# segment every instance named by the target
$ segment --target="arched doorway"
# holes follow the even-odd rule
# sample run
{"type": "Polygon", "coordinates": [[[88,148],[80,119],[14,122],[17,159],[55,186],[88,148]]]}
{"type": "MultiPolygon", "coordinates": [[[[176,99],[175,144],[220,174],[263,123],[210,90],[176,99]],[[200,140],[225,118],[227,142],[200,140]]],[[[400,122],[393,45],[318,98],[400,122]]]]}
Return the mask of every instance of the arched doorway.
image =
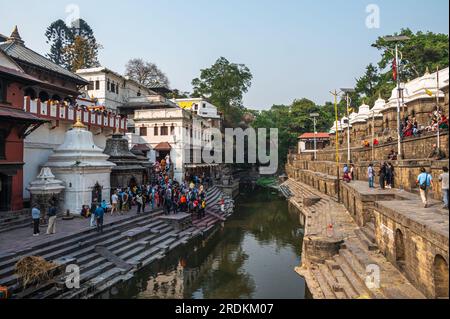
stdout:
{"type": "Polygon", "coordinates": [[[449,272],[448,265],[445,259],[440,255],[435,256],[433,271],[435,291],[435,298],[449,298],[449,272]]]}
{"type": "Polygon", "coordinates": [[[137,181],[135,177],[133,177],[130,179],[129,186],[132,190],[134,188],[132,187],[138,186],[137,183],[137,181]]]}
{"type": "Polygon", "coordinates": [[[402,231],[399,229],[397,229],[395,235],[395,250],[396,262],[399,269],[404,270],[405,264],[405,252],[404,239],[402,231]]]}

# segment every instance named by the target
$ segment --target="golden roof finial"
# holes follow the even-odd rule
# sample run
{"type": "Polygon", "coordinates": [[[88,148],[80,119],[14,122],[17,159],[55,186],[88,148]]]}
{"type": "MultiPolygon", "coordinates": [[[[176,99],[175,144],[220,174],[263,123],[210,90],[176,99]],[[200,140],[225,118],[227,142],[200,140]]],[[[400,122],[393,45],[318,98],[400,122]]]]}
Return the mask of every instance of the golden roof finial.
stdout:
{"type": "Polygon", "coordinates": [[[86,128],[86,127],[81,121],[81,117],[79,116],[77,117],[77,121],[73,126],[73,128],[86,128]]]}
{"type": "Polygon", "coordinates": [[[425,75],[429,75],[430,74],[428,65],[426,68],[425,75]]]}

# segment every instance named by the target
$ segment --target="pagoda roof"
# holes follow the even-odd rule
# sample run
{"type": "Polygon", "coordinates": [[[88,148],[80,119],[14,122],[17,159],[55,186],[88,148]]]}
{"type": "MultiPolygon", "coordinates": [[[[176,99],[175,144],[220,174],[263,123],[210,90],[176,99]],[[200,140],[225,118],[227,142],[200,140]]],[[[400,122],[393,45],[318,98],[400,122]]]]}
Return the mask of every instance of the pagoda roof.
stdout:
{"type": "Polygon", "coordinates": [[[74,81],[78,84],[82,85],[86,85],[88,82],[81,77],[60,66],[36,52],[25,46],[24,42],[21,38],[16,27],[13,32],[11,36],[4,42],[0,42],[0,47],[5,53],[16,61],[31,65],[39,68],[53,72],[65,77],[69,78],[74,81]]]}

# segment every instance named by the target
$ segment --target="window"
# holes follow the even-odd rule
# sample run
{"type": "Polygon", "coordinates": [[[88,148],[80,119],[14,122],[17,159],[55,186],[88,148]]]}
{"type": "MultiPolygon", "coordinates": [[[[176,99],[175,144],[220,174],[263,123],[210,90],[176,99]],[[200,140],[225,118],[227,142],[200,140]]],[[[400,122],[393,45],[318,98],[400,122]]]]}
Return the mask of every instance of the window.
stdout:
{"type": "Polygon", "coordinates": [[[111,92],[115,93],[116,89],[115,88],[115,83],[111,83],[111,92]]]}
{"type": "Polygon", "coordinates": [[[95,90],[100,90],[100,81],[98,80],[96,81],[95,82],[95,90]]]}
{"type": "Polygon", "coordinates": [[[90,90],[94,90],[94,81],[89,81],[89,83],[87,87],[87,90],[92,91],[90,90]]]}
{"type": "MultiPolygon", "coordinates": [[[[5,159],[5,151],[6,137],[6,133],[4,131],[0,130],[0,159],[5,159]]],[[[1,81],[0,84],[1,86],[1,81]]]]}
{"type": "Polygon", "coordinates": [[[119,94],[119,86],[117,83],[116,88],[116,94],[119,94]]]}
{"type": "Polygon", "coordinates": [[[173,124],[170,129],[170,133],[171,135],[175,135],[175,127],[173,124]]]}
{"type": "Polygon", "coordinates": [[[140,136],[147,136],[147,127],[141,127],[140,130],[140,136]]]}
{"type": "Polygon", "coordinates": [[[168,134],[168,128],[164,123],[163,126],[161,128],[161,136],[167,136],[168,134]]]}
{"type": "Polygon", "coordinates": [[[159,134],[158,128],[156,125],[154,128],[154,136],[158,136],[159,134]]]}
{"type": "Polygon", "coordinates": [[[7,99],[6,82],[5,80],[1,79],[0,80],[0,104],[1,102],[5,103],[7,99]]]}
{"type": "Polygon", "coordinates": [[[206,108],[206,103],[203,103],[202,107],[205,108],[206,108]]]}
{"type": "Polygon", "coordinates": [[[110,81],[108,78],[107,83],[107,91],[110,91],[110,85],[111,87],[110,82],[110,81]]]}
{"type": "Polygon", "coordinates": [[[138,98],[139,97],[141,96],[141,92],[139,91],[137,94],[138,98]]]}

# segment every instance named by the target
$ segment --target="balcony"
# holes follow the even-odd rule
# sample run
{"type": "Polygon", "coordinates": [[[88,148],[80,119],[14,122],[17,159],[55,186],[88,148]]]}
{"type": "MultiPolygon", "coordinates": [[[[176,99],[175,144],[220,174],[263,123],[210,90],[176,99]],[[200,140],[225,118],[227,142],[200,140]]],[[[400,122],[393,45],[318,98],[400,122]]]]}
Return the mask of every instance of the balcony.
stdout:
{"type": "Polygon", "coordinates": [[[84,107],[80,106],[70,106],[63,103],[51,101],[42,102],[38,99],[33,100],[28,96],[24,98],[24,111],[28,112],[44,119],[74,123],[75,123],[78,117],[83,124],[89,127],[109,128],[114,130],[118,130],[125,133],[127,129],[127,119],[111,111],[104,111],[106,112],[88,110],[84,107]]]}

